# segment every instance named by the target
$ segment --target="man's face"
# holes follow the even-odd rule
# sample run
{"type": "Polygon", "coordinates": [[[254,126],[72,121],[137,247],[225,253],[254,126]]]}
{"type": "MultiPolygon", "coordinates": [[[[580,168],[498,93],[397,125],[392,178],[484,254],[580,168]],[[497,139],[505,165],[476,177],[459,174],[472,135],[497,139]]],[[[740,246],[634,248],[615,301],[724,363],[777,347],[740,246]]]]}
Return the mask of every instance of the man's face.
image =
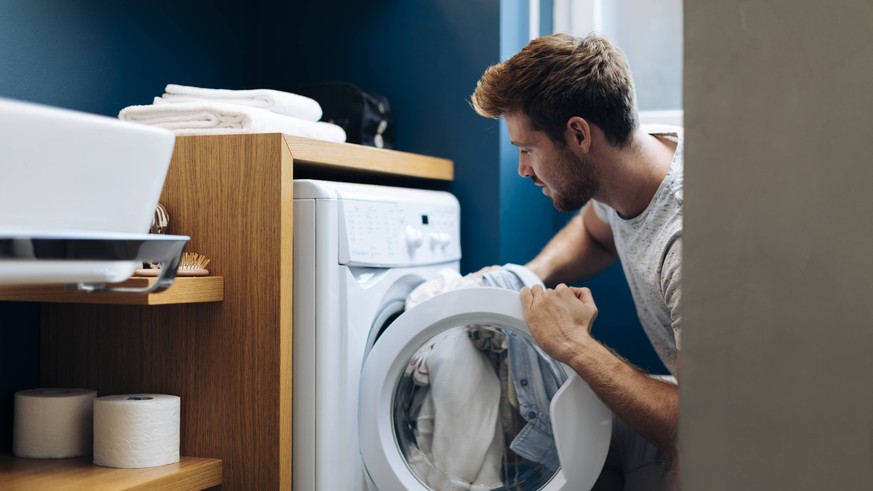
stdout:
{"type": "Polygon", "coordinates": [[[598,189],[595,166],[582,156],[573,153],[567,145],[558,145],[550,139],[545,132],[531,129],[528,118],[521,113],[504,114],[512,144],[519,148],[519,159],[518,172],[521,177],[529,178],[538,186],[542,187],[545,195],[550,197],[555,207],[561,211],[572,211],[580,208],[595,195],[598,189]]]}

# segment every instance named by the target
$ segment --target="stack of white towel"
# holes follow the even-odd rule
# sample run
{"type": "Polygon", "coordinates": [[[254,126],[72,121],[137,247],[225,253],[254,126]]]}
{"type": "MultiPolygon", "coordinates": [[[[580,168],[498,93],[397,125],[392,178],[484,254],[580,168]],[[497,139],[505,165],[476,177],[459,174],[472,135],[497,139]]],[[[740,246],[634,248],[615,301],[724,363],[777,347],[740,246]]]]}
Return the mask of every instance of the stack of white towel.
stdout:
{"type": "Polygon", "coordinates": [[[345,130],[335,124],[319,121],[322,116],[321,106],[313,99],[296,94],[269,89],[236,90],[203,88],[168,84],[162,97],[155,97],[153,104],[129,106],[120,111],[118,119],[157,126],[172,130],[178,135],[196,135],[250,133],[280,133],[335,142],[346,142],[345,130]]]}

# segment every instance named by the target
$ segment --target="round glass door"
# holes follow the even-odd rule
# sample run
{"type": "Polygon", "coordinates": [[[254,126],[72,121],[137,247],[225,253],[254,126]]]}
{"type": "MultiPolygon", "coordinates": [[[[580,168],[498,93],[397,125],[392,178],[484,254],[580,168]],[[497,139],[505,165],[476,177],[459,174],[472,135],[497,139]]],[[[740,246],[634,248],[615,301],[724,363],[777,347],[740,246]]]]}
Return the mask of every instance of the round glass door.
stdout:
{"type": "MultiPolygon", "coordinates": [[[[517,292],[490,288],[474,288],[444,293],[408,310],[389,326],[372,349],[365,363],[360,391],[359,428],[362,455],[368,475],[378,489],[490,490],[584,489],[596,480],[608,446],[608,412],[595,412],[578,422],[584,439],[592,431],[597,432],[593,476],[589,484],[569,483],[561,468],[562,455],[555,440],[556,430],[577,433],[575,418],[562,418],[574,427],[553,429],[550,408],[568,377],[568,369],[545,355],[530,337],[524,322],[517,292]]],[[[585,384],[583,398],[597,400],[585,384]]],[[[592,445],[582,444],[590,458],[592,445]]]]}
{"type": "Polygon", "coordinates": [[[398,383],[393,402],[393,429],[401,455],[413,475],[427,488],[438,490],[455,489],[540,489],[556,475],[559,465],[549,414],[549,402],[567,377],[559,365],[544,355],[528,336],[513,329],[493,324],[471,324],[451,328],[427,340],[412,356],[398,383]]]}

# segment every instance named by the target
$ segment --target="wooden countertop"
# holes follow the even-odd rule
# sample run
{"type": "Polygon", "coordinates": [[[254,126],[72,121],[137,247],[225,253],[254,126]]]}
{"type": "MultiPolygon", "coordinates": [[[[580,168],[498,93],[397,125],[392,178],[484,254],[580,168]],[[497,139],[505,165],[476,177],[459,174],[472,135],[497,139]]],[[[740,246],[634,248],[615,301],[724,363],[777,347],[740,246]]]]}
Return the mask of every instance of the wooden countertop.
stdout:
{"type": "Polygon", "coordinates": [[[56,459],[27,459],[19,458],[3,453],[0,457],[0,487],[5,490],[88,490],[92,491],[145,490],[167,490],[182,491],[206,489],[222,483],[222,461],[217,459],[190,457],[182,457],[179,463],[156,467],[137,469],[121,469],[102,467],[92,464],[90,458],[56,459]]]}

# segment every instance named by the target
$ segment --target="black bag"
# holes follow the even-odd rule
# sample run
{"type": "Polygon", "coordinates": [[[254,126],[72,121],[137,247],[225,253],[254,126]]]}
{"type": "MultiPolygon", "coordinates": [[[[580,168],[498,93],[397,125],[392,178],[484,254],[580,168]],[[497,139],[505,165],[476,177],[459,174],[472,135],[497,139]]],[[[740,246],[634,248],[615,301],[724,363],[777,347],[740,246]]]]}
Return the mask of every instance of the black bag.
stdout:
{"type": "Polygon", "coordinates": [[[364,91],[354,85],[346,83],[327,83],[313,85],[301,86],[291,90],[294,93],[314,99],[320,104],[323,112],[322,121],[333,123],[343,128],[347,136],[347,142],[383,148],[394,148],[394,125],[392,119],[391,108],[387,98],[379,94],[364,91]]]}

